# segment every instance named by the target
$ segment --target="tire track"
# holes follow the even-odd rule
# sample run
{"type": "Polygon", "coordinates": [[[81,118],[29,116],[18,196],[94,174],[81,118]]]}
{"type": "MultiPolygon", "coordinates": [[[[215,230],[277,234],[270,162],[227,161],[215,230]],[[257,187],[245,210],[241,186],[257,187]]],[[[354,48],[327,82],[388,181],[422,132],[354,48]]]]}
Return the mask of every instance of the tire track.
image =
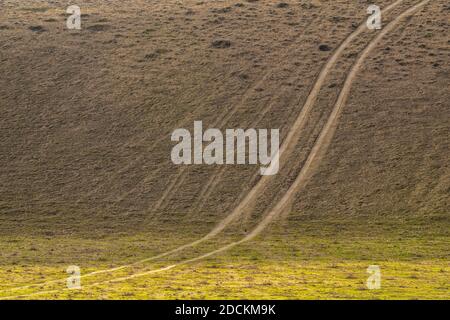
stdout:
{"type": "MultiPolygon", "coordinates": [[[[397,24],[409,16],[413,15],[421,8],[431,1],[429,0],[423,0],[404,11],[384,28],[378,34],[364,49],[356,62],[352,67],[346,78],[344,85],[334,106],[331,114],[326,124],[322,130],[304,166],[294,182],[274,208],[270,210],[266,216],[250,233],[240,240],[229,244],[215,250],[193,258],[185,260],[167,267],[148,271],[121,278],[111,280],[126,281],[141,276],[149,275],[151,271],[153,273],[166,271],[176,267],[201,260],[230,249],[238,245],[251,240],[260,234],[277,217],[281,215],[284,211],[288,209],[294,198],[294,196],[301,188],[305,186],[309,178],[313,173],[313,169],[317,167],[321,159],[328,149],[337,127],[339,118],[344,106],[348,99],[352,85],[360,69],[367,57],[376,47],[384,36],[393,30],[397,24]]],[[[93,285],[101,285],[101,283],[96,283],[93,285]]]]}
{"type": "MultiPolygon", "coordinates": [[[[376,47],[384,36],[394,29],[397,24],[408,16],[411,16],[422,7],[426,5],[431,0],[424,0],[409,8],[392,21],[378,33],[375,39],[370,42],[362,52],[358,59],[351,69],[345,81],[335,105],[329,118],[307,159],[305,164],[294,182],[282,198],[276,205],[256,227],[246,237],[239,241],[229,245],[230,247],[252,239],[261,233],[273,219],[283,213],[291,205],[295,195],[301,188],[305,186],[309,178],[312,176],[314,168],[317,168],[320,161],[326,152],[330,144],[338,125],[338,120],[344,106],[348,99],[352,85],[362,65],[367,57],[376,47]]],[[[224,250],[218,249],[216,252],[203,255],[203,258],[224,250]]]]}
{"type": "MultiPolygon", "coordinates": [[[[255,84],[250,87],[244,94],[238,103],[230,110],[224,113],[220,118],[216,120],[212,126],[214,128],[223,128],[232,116],[244,105],[245,101],[251,97],[250,92],[253,92],[255,88],[259,87],[262,84],[268,80],[266,79],[273,75],[273,70],[271,69],[255,84]]],[[[160,209],[169,200],[171,195],[181,186],[186,178],[188,167],[184,166],[179,169],[179,171],[172,180],[168,187],[164,192],[162,196],[152,208],[150,212],[154,213],[160,209]]]]}
{"type": "MultiPolygon", "coordinates": [[[[90,284],[84,287],[98,286],[104,284],[123,281],[151,274],[170,270],[178,266],[198,261],[227,250],[252,239],[258,235],[278,216],[284,212],[293,201],[293,197],[300,188],[304,186],[311,174],[310,169],[318,165],[313,161],[320,160],[329,145],[337,127],[337,120],[348,97],[353,82],[362,64],[368,55],[376,46],[381,39],[388,33],[402,20],[427,4],[431,0],[424,0],[405,11],[388,24],[364,50],[350,71],[331,114],[301,171],[292,185],[275,207],[268,212],[265,217],[250,233],[240,240],[229,244],[215,250],[191,259],[185,260],[167,267],[147,271],[128,276],[90,284]]],[[[186,248],[192,247],[213,237],[223,230],[242,210],[256,197],[256,192],[261,189],[261,181],[268,179],[261,179],[234,211],[209,233],[200,239],[162,254],[130,264],[106,270],[102,270],[87,274],[81,277],[121,270],[132,266],[176,253],[186,248]]],[[[306,103],[316,100],[311,95],[318,95],[319,82],[323,82],[327,73],[345,47],[359,34],[364,30],[365,26],[361,25],[356,31],[346,38],[322,71],[308,99],[306,103]]],[[[301,112],[282,147],[282,153],[291,149],[285,144],[291,142],[295,135],[295,131],[303,121],[301,112]]],[[[10,299],[64,291],[71,289],[64,288],[56,290],[43,291],[27,294],[0,298],[1,299],[10,299]]],[[[64,282],[67,279],[50,281],[43,283],[9,289],[0,291],[5,292],[12,291],[50,284],[64,282]]],[[[404,0],[398,0],[386,8],[383,12],[391,10],[404,0]]]]}

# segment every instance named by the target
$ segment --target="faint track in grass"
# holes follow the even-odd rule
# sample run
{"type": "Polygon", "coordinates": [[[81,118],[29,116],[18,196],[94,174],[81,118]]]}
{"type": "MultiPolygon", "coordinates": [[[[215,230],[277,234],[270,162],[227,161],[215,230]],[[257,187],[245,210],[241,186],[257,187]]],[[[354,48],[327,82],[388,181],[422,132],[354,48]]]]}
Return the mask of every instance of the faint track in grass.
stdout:
{"type": "MultiPolygon", "coordinates": [[[[223,129],[231,118],[241,109],[244,104],[251,96],[255,89],[264,84],[268,78],[274,75],[275,68],[271,68],[266,74],[246,91],[238,103],[229,111],[223,114],[220,118],[216,120],[212,126],[214,128],[218,128],[223,129]]],[[[182,184],[186,178],[188,168],[184,165],[179,171],[163,194],[163,195],[152,209],[152,213],[158,210],[165,204],[167,200],[173,193],[173,191],[178,189],[182,184]]],[[[218,178],[224,174],[225,168],[221,168],[220,170],[216,170],[211,178],[207,182],[200,192],[199,199],[195,201],[195,205],[201,204],[202,199],[206,199],[210,194],[217,184],[218,178]]],[[[267,113],[271,109],[273,105],[271,100],[258,117],[259,121],[253,122],[252,127],[256,125],[267,113]]],[[[293,45],[288,46],[290,47],[284,49],[282,53],[284,59],[287,57],[289,50],[293,45]]],[[[302,34],[294,37],[294,40],[298,39],[299,37],[307,32],[308,28],[305,28],[302,34]]],[[[314,22],[319,18],[315,18],[308,27],[314,25],[314,22]]],[[[194,209],[192,209],[189,214],[192,214],[194,209]]]]}
{"type": "MultiPolygon", "coordinates": [[[[344,106],[348,99],[352,85],[360,69],[367,57],[376,47],[384,36],[393,30],[397,24],[407,17],[414,15],[414,13],[431,1],[429,0],[424,0],[404,11],[379,32],[374,39],[366,46],[349,72],[347,76],[338,98],[328,119],[313,147],[305,163],[293,184],[276,205],[268,212],[263,220],[248,234],[240,240],[224,246],[218,249],[193,258],[182,261],[164,268],[151,270],[138,274],[134,274],[128,277],[123,277],[119,280],[115,279],[111,280],[124,281],[153,273],[167,271],[179,266],[201,260],[230,249],[238,245],[253,239],[264,231],[269,224],[277,217],[287,210],[292,202],[295,194],[305,185],[311,175],[314,168],[326,152],[330,144],[336,130],[338,124],[338,120],[344,106]]],[[[94,287],[103,283],[95,283],[94,287]]]]}
{"type": "MultiPolygon", "coordinates": [[[[348,74],[336,103],[328,120],[315,143],[311,152],[295,181],[274,208],[270,210],[259,224],[248,234],[240,240],[194,258],[185,260],[167,267],[156,269],[134,274],[129,276],[112,279],[87,285],[85,287],[99,286],[105,284],[123,281],[156,273],[167,271],[179,266],[201,260],[230,249],[238,245],[248,241],[256,237],[277,217],[288,209],[293,200],[293,196],[303,187],[312,173],[311,169],[318,165],[317,161],[321,158],[328,148],[337,126],[339,116],[348,98],[352,84],[362,64],[371,51],[378,45],[379,41],[397,25],[401,21],[406,17],[412,15],[431,0],[425,0],[404,11],[386,26],[380,32],[366,47],[362,52],[348,74]]],[[[173,254],[187,248],[192,247],[213,237],[219,233],[229,224],[228,220],[233,220],[238,216],[241,211],[237,210],[246,206],[252,198],[257,196],[255,192],[259,190],[258,184],[250,192],[244,201],[226,218],[209,233],[201,239],[174,249],[165,253],[130,264],[106,270],[101,270],[84,275],[82,277],[99,274],[108,273],[116,271],[173,254]]],[[[60,289],[35,292],[34,293],[4,297],[0,299],[10,299],[33,296],[41,294],[56,293],[70,289],[65,288],[60,289]]],[[[2,290],[0,292],[6,292],[67,281],[66,280],[56,280],[43,283],[2,290]]],[[[359,34],[360,27],[343,42],[340,47],[335,53],[336,54],[342,46],[345,46],[356,36],[355,33],[359,34]]],[[[383,11],[385,12],[393,8],[402,2],[402,0],[398,0],[383,11]]],[[[294,125],[295,130],[300,122],[299,117],[294,125]]],[[[291,131],[286,140],[291,139],[294,135],[291,131]]],[[[285,151],[290,150],[285,147],[285,142],[282,149],[285,151]]],[[[329,69],[328,64],[324,69],[329,69]]],[[[322,77],[319,75],[318,82],[322,77]]],[[[333,60],[334,54],[329,62],[333,60]]],[[[314,87],[317,88],[317,81],[314,87]]],[[[315,92],[314,88],[311,93],[315,92]]]]}
{"type": "MultiPolygon", "coordinates": [[[[219,233],[236,218],[240,215],[242,209],[246,207],[250,199],[255,198],[256,192],[262,189],[264,181],[269,179],[266,177],[262,177],[256,185],[230,214],[224,219],[212,230],[205,236],[193,242],[186,244],[164,253],[145,259],[138,261],[135,263],[89,273],[81,276],[85,277],[104,273],[108,273],[118,271],[142,263],[151,261],[179,252],[183,250],[197,245],[213,237],[219,233]]],[[[364,23],[360,27],[346,38],[328,61],[321,71],[304,105],[296,122],[302,124],[305,120],[306,116],[313,104],[317,100],[317,95],[321,88],[329,71],[334,65],[338,58],[349,43],[364,30],[364,23]]],[[[17,287],[9,290],[18,290],[46,284],[58,283],[64,280],[59,280],[49,281],[40,284],[17,287]]],[[[404,0],[398,0],[385,10],[392,8],[401,3],[404,0]]],[[[293,136],[291,133],[283,143],[282,150],[286,144],[286,140],[290,137],[291,141],[293,136]]],[[[171,183],[175,186],[176,180],[171,183]]],[[[290,132],[292,133],[292,128],[290,132]]]]}
{"type": "MultiPolygon", "coordinates": [[[[225,126],[227,122],[242,106],[246,100],[250,98],[255,89],[259,87],[266,82],[268,78],[274,74],[275,68],[271,68],[256,83],[247,88],[237,104],[229,111],[227,111],[215,122],[221,127],[225,126]]],[[[204,238],[203,238],[177,248],[168,252],[164,253],[130,264],[104,270],[101,270],[82,275],[82,278],[97,274],[113,272],[128,268],[138,264],[158,259],[198,244],[204,241],[204,238]]],[[[187,167],[183,166],[170,183],[159,200],[152,209],[152,213],[160,208],[171,194],[184,180],[187,167]]],[[[142,155],[128,164],[123,168],[107,179],[107,182],[110,183],[120,175],[137,163],[146,157],[142,155]]],[[[9,290],[18,290],[48,284],[64,282],[66,280],[57,280],[47,281],[40,284],[35,284],[17,287],[8,289],[9,290]]],[[[155,149],[157,145],[166,139],[168,137],[161,137],[151,144],[149,150],[155,149]]],[[[104,187],[105,183],[102,183],[84,197],[88,197],[104,187]]],[[[121,199],[123,199],[134,191],[136,187],[125,193],[121,199]]],[[[156,176],[152,173],[148,177],[144,178],[144,181],[150,180],[156,176]]],[[[180,120],[177,126],[182,126],[185,120],[180,120]]],[[[282,54],[289,52],[290,47],[283,50],[282,54]]],[[[268,108],[266,106],[264,114],[268,112],[268,108]]],[[[141,138],[139,142],[143,141],[148,138],[141,138]]],[[[77,204],[81,203],[81,199],[79,199],[76,203],[77,204]]],[[[315,18],[313,22],[319,19],[320,18],[315,18]]],[[[294,39],[299,38],[298,34],[294,39]]],[[[7,289],[0,289],[1,292],[7,289]]],[[[302,34],[306,34],[306,30],[302,33],[302,34]]],[[[271,107],[269,102],[269,107],[271,107]]]]}

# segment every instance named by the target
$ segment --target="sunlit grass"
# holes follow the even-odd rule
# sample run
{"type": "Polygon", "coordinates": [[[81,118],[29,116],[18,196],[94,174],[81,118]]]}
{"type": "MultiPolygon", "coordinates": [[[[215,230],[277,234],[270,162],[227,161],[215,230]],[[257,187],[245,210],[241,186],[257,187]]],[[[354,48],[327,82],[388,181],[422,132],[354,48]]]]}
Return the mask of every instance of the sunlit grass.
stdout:
{"type": "Polygon", "coordinates": [[[306,219],[272,226],[270,233],[259,237],[253,241],[240,245],[224,253],[201,261],[180,265],[172,269],[109,284],[109,280],[160,269],[200,255],[239,238],[240,234],[232,233],[175,255],[134,265],[114,272],[99,274],[82,278],[83,290],[67,290],[65,280],[68,275],[64,272],[69,265],[79,265],[83,274],[93,271],[130,263],[152,256],[195,238],[195,234],[173,237],[171,243],[166,242],[167,238],[154,233],[96,239],[76,238],[32,238],[22,237],[2,239],[2,265],[0,269],[1,297],[21,295],[25,298],[44,299],[290,299],[444,299],[449,297],[449,284],[450,272],[448,252],[448,221],[436,217],[427,219],[422,217],[406,219],[369,219],[365,225],[360,219],[306,219]],[[382,285],[380,290],[370,290],[365,286],[369,274],[365,271],[369,265],[380,265],[382,276],[382,285]],[[11,287],[44,282],[57,279],[61,281],[42,286],[11,290],[11,287]],[[50,291],[42,294],[34,295],[37,291],[50,291]]]}

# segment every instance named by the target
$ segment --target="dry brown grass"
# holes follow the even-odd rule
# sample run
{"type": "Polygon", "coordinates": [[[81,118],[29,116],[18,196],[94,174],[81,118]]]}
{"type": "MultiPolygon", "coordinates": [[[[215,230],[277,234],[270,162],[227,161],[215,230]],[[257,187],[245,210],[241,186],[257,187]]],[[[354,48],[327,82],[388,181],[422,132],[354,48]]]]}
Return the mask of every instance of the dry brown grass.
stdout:
{"type": "MultiPolygon", "coordinates": [[[[204,166],[177,167],[170,162],[170,132],[179,127],[192,128],[194,120],[202,120],[205,127],[239,128],[280,128],[282,137],[286,135],[300,111],[320,70],[337,47],[366,17],[367,1],[282,1],[261,0],[187,1],[102,1],[79,2],[83,14],[81,31],[66,30],[65,1],[2,1],[0,16],[0,234],[8,238],[23,234],[29,237],[96,237],[110,234],[130,236],[157,229],[175,244],[183,243],[178,226],[186,226],[190,238],[203,235],[228,214],[257,181],[257,166],[229,166],[223,168],[204,166]],[[319,50],[325,44],[330,50],[319,50]]],[[[305,189],[297,194],[290,213],[280,224],[289,226],[306,216],[315,218],[375,216],[389,222],[405,216],[448,220],[450,176],[448,165],[449,100],[449,41],[447,36],[449,7],[444,0],[435,0],[390,33],[370,56],[357,78],[329,149],[305,189]]],[[[280,199],[297,176],[332,109],[347,74],[363,49],[376,35],[367,31],[348,48],[328,76],[294,150],[289,155],[280,173],[260,195],[255,208],[246,219],[226,230],[226,235],[242,236],[260,220],[263,213],[280,199]]],[[[417,1],[405,0],[403,4],[382,18],[384,25],[417,1]]],[[[1,264],[8,265],[10,253],[3,255],[1,264]]],[[[393,1],[382,0],[376,3],[382,7],[393,1]]]]}

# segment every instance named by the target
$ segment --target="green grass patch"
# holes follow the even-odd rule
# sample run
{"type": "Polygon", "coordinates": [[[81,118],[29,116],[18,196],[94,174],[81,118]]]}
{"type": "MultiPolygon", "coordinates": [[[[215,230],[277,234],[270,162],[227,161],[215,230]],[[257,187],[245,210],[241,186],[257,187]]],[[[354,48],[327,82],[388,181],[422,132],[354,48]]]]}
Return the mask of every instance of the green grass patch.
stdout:
{"type": "Polygon", "coordinates": [[[131,263],[153,256],[202,236],[193,232],[170,234],[154,230],[137,234],[123,234],[97,238],[77,237],[1,237],[0,298],[12,297],[40,299],[444,299],[449,298],[450,286],[448,221],[437,217],[395,218],[362,218],[316,219],[306,218],[286,223],[280,222],[270,227],[270,232],[262,235],[252,241],[234,247],[227,251],[202,260],[188,263],[182,263],[240,238],[241,233],[229,231],[219,237],[174,255],[137,264],[113,272],[98,274],[82,278],[82,290],[67,290],[65,280],[68,275],[64,272],[69,265],[79,265],[83,274],[131,263]],[[381,289],[369,290],[365,285],[369,275],[366,270],[369,265],[378,265],[381,270],[381,289]],[[12,288],[53,280],[60,282],[17,289],[12,288]],[[178,265],[170,270],[151,272],[172,265],[178,265]]]}

